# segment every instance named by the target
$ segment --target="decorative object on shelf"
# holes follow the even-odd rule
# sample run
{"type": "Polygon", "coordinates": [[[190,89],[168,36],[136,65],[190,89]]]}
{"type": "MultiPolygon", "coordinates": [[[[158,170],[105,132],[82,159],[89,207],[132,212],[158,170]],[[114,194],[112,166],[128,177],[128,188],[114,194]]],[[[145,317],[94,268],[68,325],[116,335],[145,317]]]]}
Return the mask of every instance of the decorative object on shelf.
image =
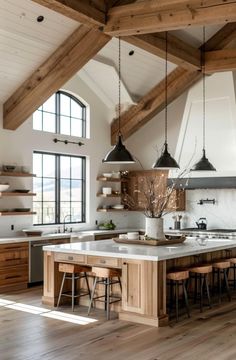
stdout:
{"type": "Polygon", "coordinates": [[[15,189],[11,192],[18,193],[24,193],[22,194],[26,193],[29,193],[31,191],[27,189],[15,189]]]}
{"type": "Polygon", "coordinates": [[[118,113],[118,137],[116,145],[107,153],[102,161],[106,163],[115,164],[122,164],[127,163],[125,164],[135,163],[135,161],[133,157],[123,144],[122,141],[122,136],[120,128],[121,108],[121,41],[119,36],[119,62],[118,73],[119,77],[118,88],[119,92],[118,113]]]}
{"type": "Polygon", "coordinates": [[[14,171],[16,168],[16,166],[14,165],[3,165],[2,168],[3,171],[6,172],[14,172],[14,171]]]}
{"type": "Polygon", "coordinates": [[[203,155],[201,159],[192,167],[191,171],[216,171],[216,169],[209,161],[206,157],[205,135],[205,130],[206,132],[205,126],[206,114],[206,110],[205,85],[205,35],[205,26],[203,26],[203,44],[201,48],[201,67],[202,75],[203,95],[203,115],[202,120],[203,140],[203,150],[202,148],[203,155]]]}
{"type": "Polygon", "coordinates": [[[105,195],[111,195],[112,193],[112,188],[110,187],[103,187],[102,189],[102,193],[105,195]]]}
{"type": "Polygon", "coordinates": [[[8,183],[3,183],[5,184],[0,184],[0,192],[6,191],[10,186],[8,183]]]}
{"type": "Polygon", "coordinates": [[[54,137],[53,142],[56,143],[60,142],[66,144],[64,145],[70,144],[74,144],[80,146],[86,145],[85,144],[79,141],[80,142],[76,142],[68,140],[62,140],[55,138],[54,137]]]}
{"type": "Polygon", "coordinates": [[[215,205],[216,204],[216,200],[214,199],[210,199],[206,198],[208,199],[200,199],[198,203],[197,204],[201,205],[206,204],[206,203],[215,205]]]}
{"type": "Polygon", "coordinates": [[[166,170],[171,169],[179,168],[179,166],[175,159],[172,157],[168,151],[167,134],[167,130],[168,110],[168,98],[167,94],[168,82],[168,33],[166,30],[165,37],[165,56],[166,54],[165,61],[165,141],[161,156],[159,157],[153,166],[153,168],[162,169],[166,170]]]}

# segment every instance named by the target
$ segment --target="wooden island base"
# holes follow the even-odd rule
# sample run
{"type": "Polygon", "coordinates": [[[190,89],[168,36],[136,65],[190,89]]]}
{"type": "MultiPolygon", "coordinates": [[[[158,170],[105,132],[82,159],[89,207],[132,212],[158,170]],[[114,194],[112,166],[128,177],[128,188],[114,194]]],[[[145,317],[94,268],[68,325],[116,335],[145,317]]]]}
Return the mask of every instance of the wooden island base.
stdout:
{"type": "MultiPolygon", "coordinates": [[[[62,274],[58,270],[58,266],[59,262],[103,267],[118,268],[122,270],[122,301],[111,305],[111,310],[118,312],[120,319],[142,324],[150,325],[156,327],[163,326],[168,324],[168,315],[166,305],[168,301],[168,295],[166,281],[166,273],[177,268],[186,269],[200,262],[206,262],[211,263],[216,260],[226,258],[226,254],[225,250],[221,250],[202,254],[182,257],[175,259],[159,261],[136,260],[130,259],[112,257],[77,254],[72,254],[53,251],[44,251],[44,283],[43,296],[42,300],[44,304],[55,306],[57,301],[62,278],[62,274]]],[[[97,295],[104,295],[104,286],[98,285],[97,295]]],[[[82,297],[79,304],[88,306],[88,297],[82,297]]],[[[112,292],[119,294],[120,290],[117,284],[112,287],[112,292]]],[[[104,304],[100,302],[95,302],[95,308],[104,308],[104,304]]],[[[231,256],[236,256],[236,248],[232,249],[231,256]]],[[[93,281],[92,273],[89,279],[91,288],[93,281]]],[[[83,279],[79,286],[84,288],[83,279]]]]}

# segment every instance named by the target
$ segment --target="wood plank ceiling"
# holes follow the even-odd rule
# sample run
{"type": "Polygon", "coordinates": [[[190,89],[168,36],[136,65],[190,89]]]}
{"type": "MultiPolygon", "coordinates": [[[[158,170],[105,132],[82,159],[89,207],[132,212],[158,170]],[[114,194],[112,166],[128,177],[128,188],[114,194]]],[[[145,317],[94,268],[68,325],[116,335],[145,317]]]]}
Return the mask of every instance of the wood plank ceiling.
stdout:
{"type": "MultiPolygon", "coordinates": [[[[164,69],[162,58],[165,54],[163,31],[177,29],[185,29],[181,34],[181,30],[169,34],[169,54],[170,66],[169,83],[170,89],[169,102],[174,99],[199,79],[201,70],[199,44],[189,42],[191,31],[185,30],[197,25],[211,25],[217,30],[226,23],[230,23],[214,37],[208,41],[206,71],[211,72],[236,69],[236,50],[229,45],[235,43],[236,31],[234,21],[236,21],[236,1],[212,0],[161,0],[157,1],[151,0],[132,1],[126,0],[66,0],[21,0],[20,5],[18,0],[5,0],[3,6],[0,3],[0,16],[6,16],[5,26],[0,26],[0,41],[2,32],[10,32],[12,37],[25,45],[24,55],[19,51],[13,59],[18,67],[20,75],[14,79],[14,85],[2,94],[0,88],[0,100],[7,100],[4,105],[4,128],[15,129],[42,103],[98,52],[100,56],[117,57],[116,39],[109,42],[112,36],[122,36],[127,45],[131,45],[137,48],[142,56],[146,55],[151,59],[155,58],[160,67],[164,69]],[[40,23],[35,20],[38,15],[44,15],[47,21],[39,30],[40,23]],[[13,14],[17,26],[10,28],[9,23],[13,14]],[[78,34],[78,44],[69,38],[72,32],[74,40],[78,34]],[[29,42],[35,42],[35,47],[30,48],[29,42]],[[83,47],[83,52],[78,51],[82,41],[83,47]],[[178,40],[182,35],[186,41],[178,40]],[[15,10],[7,13],[9,7],[15,10]],[[65,65],[69,59],[69,66],[65,65]],[[27,66],[28,73],[24,72],[27,66]]],[[[163,88],[163,74],[153,77],[151,72],[151,86],[147,87],[139,97],[138,103],[122,116],[122,133],[126,138],[148,121],[158,112],[162,110],[164,103],[163,88]]],[[[110,130],[113,142],[117,131],[117,120],[114,120],[110,130]]],[[[124,77],[129,83],[129,75],[124,73],[124,77]]]]}

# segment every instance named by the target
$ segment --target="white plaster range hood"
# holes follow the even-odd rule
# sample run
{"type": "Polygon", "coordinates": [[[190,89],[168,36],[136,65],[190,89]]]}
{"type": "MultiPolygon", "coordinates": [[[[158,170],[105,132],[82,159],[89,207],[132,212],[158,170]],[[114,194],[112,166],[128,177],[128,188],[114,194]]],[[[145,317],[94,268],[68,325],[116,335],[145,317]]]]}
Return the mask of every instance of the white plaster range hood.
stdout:
{"type": "MultiPolygon", "coordinates": [[[[189,178],[189,185],[192,181],[192,188],[207,188],[211,187],[220,188],[227,187],[236,188],[236,111],[235,92],[236,76],[231,72],[223,72],[212,75],[206,78],[206,154],[210,161],[216,169],[216,172],[192,172],[188,171],[185,176],[189,178]],[[214,184],[213,178],[219,179],[214,184]]],[[[201,81],[189,91],[184,112],[175,153],[175,158],[180,165],[181,170],[189,168],[199,160],[202,155],[202,83],[201,81]]],[[[174,178],[178,177],[178,172],[172,171],[169,177],[174,178]]]]}

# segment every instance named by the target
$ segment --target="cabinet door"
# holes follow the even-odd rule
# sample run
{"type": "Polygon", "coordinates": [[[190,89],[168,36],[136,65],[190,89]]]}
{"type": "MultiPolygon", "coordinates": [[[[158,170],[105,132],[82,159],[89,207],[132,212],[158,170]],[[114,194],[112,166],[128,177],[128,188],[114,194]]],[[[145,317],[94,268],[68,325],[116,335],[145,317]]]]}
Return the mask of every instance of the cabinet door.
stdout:
{"type": "Polygon", "coordinates": [[[142,261],[130,260],[125,260],[122,264],[122,309],[126,311],[139,313],[144,315],[144,302],[143,291],[145,291],[144,286],[143,272],[144,270],[142,261]]]}

